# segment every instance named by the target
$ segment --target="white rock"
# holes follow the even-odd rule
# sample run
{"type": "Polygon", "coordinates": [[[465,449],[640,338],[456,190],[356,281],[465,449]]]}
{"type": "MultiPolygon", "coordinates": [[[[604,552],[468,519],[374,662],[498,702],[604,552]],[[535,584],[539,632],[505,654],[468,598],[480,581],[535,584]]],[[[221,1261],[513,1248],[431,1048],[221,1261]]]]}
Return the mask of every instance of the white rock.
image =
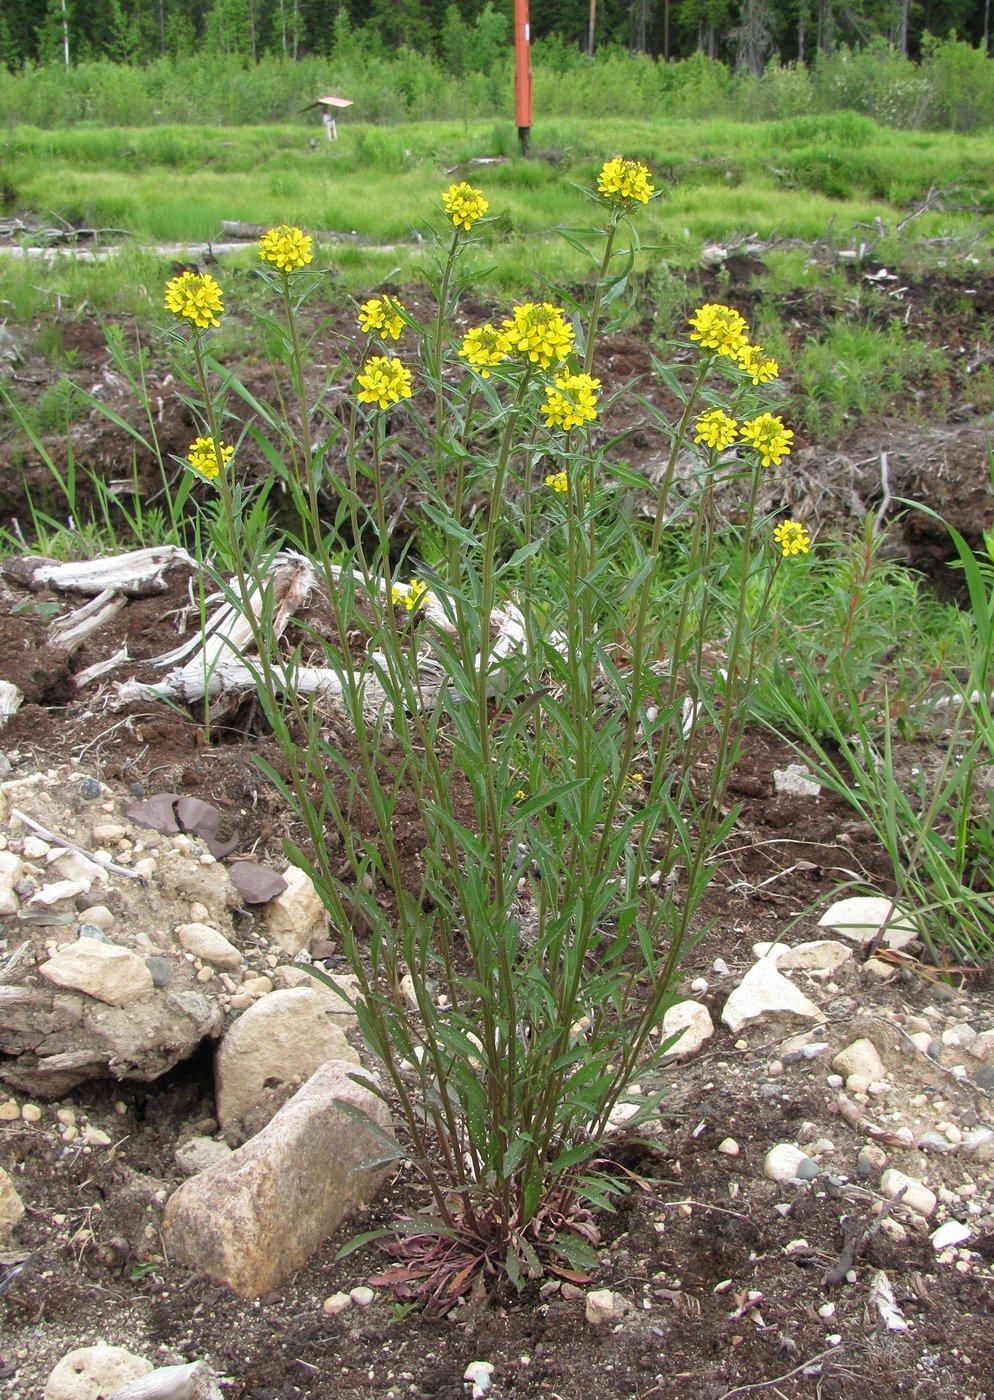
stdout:
{"type": "Polygon", "coordinates": [[[62,850],[50,852],[48,862],[49,868],[63,880],[84,882],[87,890],[95,883],[106,884],[109,878],[108,873],[104,867],[79,852],[62,850]]]}
{"type": "Polygon", "coordinates": [[[763,1173],[768,1179],[779,1182],[788,1182],[796,1179],[802,1163],[809,1160],[806,1153],[794,1143],[785,1142],[777,1144],[768,1150],[764,1159],[763,1173]]]}
{"type": "Polygon", "coordinates": [[[679,1036],[667,1053],[682,1059],[697,1052],[714,1035],[714,1027],[708,1008],[702,1003],[692,1000],[685,1000],[670,1007],[664,1015],[661,1028],[664,1041],[675,1035],[679,1036]]]}
{"type": "Polygon", "coordinates": [[[108,1400],[223,1400],[223,1394],[211,1369],[205,1361],[159,1368],[115,1391],[108,1400]]]}
{"type": "Polygon", "coordinates": [[[123,947],[82,937],[74,943],[63,946],[37,969],[41,976],[61,988],[81,992],[109,1005],[119,1007],[149,995],[153,990],[153,981],[145,961],[123,947]]]}
{"type": "Polygon", "coordinates": [[[43,886],[34,893],[28,901],[29,905],[44,908],[75,898],[79,894],[88,892],[92,882],[83,880],[60,880],[43,886]]]}
{"type": "Polygon", "coordinates": [[[979,1162],[989,1162],[994,1160],[994,1130],[983,1126],[979,1126],[966,1130],[963,1136],[962,1147],[979,1162]]]}
{"type": "Polygon", "coordinates": [[[821,785],[813,779],[809,769],[799,764],[790,764],[783,770],[773,770],[775,792],[793,796],[816,797],[820,795],[821,785]]]}
{"type": "Polygon", "coordinates": [[[748,972],[739,986],[731,994],[725,1004],[721,1018],[733,1034],[750,1021],[765,1015],[791,1015],[815,1021],[822,1016],[819,1008],[778,971],[771,959],[765,958],[756,963],[748,972]]]}
{"type": "MultiPolygon", "coordinates": [[[[165,1205],[163,1233],[170,1256],[234,1290],[243,1298],[260,1297],[305,1263],[315,1248],[332,1234],[349,1211],[372,1198],[386,1172],[365,1164],[383,1155],[382,1138],[390,1135],[389,1113],[380,1095],[351,1079],[354,1063],[334,1061],[323,1065],[263,1130],[225,1160],[183,1183],[165,1205]],[[365,1115],[379,1128],[376,1140],[364,1124],[347,1115],[338,1104],[345,1102],[365,1115]]],[[[375,1083],[375,1077],[364,1071],[364,1079],[375,1083]]]]}
{"type": "Polygon", "coordinates": [[[937,1197],[927,1186],[895,1168],[889,1168],[883,1172],[880,1183],[881,1193],[888,1199],[893,1199],[905,1187],[902,1203],[917,1214],[927,1218],[934,1212],[937,1204],[937,1197]]]}
{"type": "Polygon", "coordinates": [[[7,1243],[14,1225],[24,1216],[25,1208],[11,1178],[5,1169],[0,1166],[0,1244],[7,1243]]]}
{"type": "Polygon", "coordinates": [[[882,896],[853,896],[834,903],[819,920],[819,926],[831,928],[841,936],[858,945],[865,945],[872,941],[888,919],[887,927],[881,941],[883,946],[899,951],[919,936],[911,916],[882,896]]]}
{"type": "Polygon", "coordinates": [[[853,956],[853,949],[834,940],[825,939],[805,942],[790,948],[776,957],[777,967],[783,970],[793,970],[816,971],[829,973],[835,971],[847,960],[853,956]]]}
{"type": "Polygon", "coordinates": [[[8,915],[16,913],[20,907],[20,901],[13,888],[24,876],[24,864],[20,857],[8,850],[1,850],[0,855],[0,915],[8,915]]]}
{"type": "Polygon", "coordinates": [[[273,992],[250,1005],[226,1032],[215,1060],[217,1115],[226,1140],[236,1145],[263,1126],[291,1093],[328,1060],[346,1060],[358,1065],[359,1059],[333,1015],[334,998],[302,986],[273,992]]]}
{"type": "Polygon", "coordinates": [[[150,1362],[122,1347],[100,1344],[73,1350],[61,1359],[49,1375],[44,1392],[44,1400],[105,1400],[124,1385],[131,1381],[148,1374],[154,1369],[150,1362]]]}
{"type": "Polygon", "coordinates": [[[875,1045],[868,1038],[860,1038],[835,1055],[831,1063],[835,1071],[845,1076],[847,1080],[854,1075],[861,1076],[868,1084],[886,1079],[886,1069],[875,1045]]]}
{"type": "Polygon", "coordinates": [[[930,1237],[936,1252],[964,1243],[971,1238],[972,1231],[969,1226],[954,1219],[950,1219],[933,1231],[930,1237]]]}
{"type": "Polygon", "coordinates": [[[471,1385],[473,1400],[480,1400],[490,1392],[494,1367],[492,1363],[481,1361],[473,1361],[466,1367],[463,1377],[464,1382],[471,1385]]]}
{"type": "Polygon", "coordinates": [[[790,951],[790,945],[777,941],[761,941],[752,944],[752,953],[756,959],[770,958],[776,964],[781,957],[790,951]]]}
{"type": "Polygon", "coordinates": [[[292,865],[283,874],[288,888],[264,906],[264,915],[269,936],[292,957],[309,946],[313,939],[326,937],[329,918],[313,883],[307,873],[292,865]]]}
{"type": "Polygon", "coordinates": [[[198,1136],[188,1140],[176,1148],[174,1157],[177,1167],[187,1176],[192,1176],[230,1157],[232,1150],[227,1143],[210,1137],[198,1136]]]}
{"type": "Polygon", "coordinates": [[[373,1302],[375,1298],[375,1294],[373,1289],[365,1285],[360,1285],[351,1289],[349,1293],[350,1299],[355,1306],[362,1308],[369,1307],[373,1302]]]}
{"type": "Polygon", "coordinates": [[[244,960],[242,952],[217,930],[206,924],[199,922],[191,922],[176,926],[175,933],[182,947],[204,961],[221,968],[240,968],[244,960]]]}
{"type": "Polygon", "coordinates": [[[332,1316],[337,1315],[349,1309],[352,1305],[352,1300],[349,1294],[339,1291],[325,1299],[322,1305],[324,1312],[332,1316]]]}
{"type": "Polygon", "coordinates": [[[619,1322],[630,1309],[630,1304],[624,1296],[606,1288],[587,1292],[585,1300],[585,1314],[587,1322],[593,1326],[619,1322]]]}
{"type": "Polygon", "coordinates": [[[725,1155],[734,1157],[739,1155],[740,1149],[738,1142],[734,1138],[726,1137],[718,1144],[717,1151],[725,1155]]]}

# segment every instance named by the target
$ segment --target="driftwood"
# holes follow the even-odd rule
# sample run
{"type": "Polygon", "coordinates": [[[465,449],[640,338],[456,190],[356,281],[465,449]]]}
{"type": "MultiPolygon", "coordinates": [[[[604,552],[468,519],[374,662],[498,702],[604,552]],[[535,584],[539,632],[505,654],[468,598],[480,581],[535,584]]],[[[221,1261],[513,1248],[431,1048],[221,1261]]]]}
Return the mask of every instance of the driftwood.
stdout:
{"type": "Polygon", "coordinates": [[[198,567],[192,556],[179,547],[165,545],[148,548],[100,560],[60,563],[42,556],[26,556],[12,560],[4,566],[4,572],[16,581],[35,589],[48,588],[100,596],[113,590],[131,598],[166,591],[165,573],[171,568],[182,566],[194,573],[198,567]]]}
{"type": "Polygon", "coordinates": [[[107,588],[70,614],[52,622],[48,629],[47,639],[50,646],[59,648],[70,656],[74,655],[88,638],[119,612],[126,602],[125,595],[114,588],[107,588]]]}
{"type": "Polygon", "coordinates": [[[11,716],[16,713],[23,701],[23,694],[15,684],[0,678],[0,729],[11,716]]]}

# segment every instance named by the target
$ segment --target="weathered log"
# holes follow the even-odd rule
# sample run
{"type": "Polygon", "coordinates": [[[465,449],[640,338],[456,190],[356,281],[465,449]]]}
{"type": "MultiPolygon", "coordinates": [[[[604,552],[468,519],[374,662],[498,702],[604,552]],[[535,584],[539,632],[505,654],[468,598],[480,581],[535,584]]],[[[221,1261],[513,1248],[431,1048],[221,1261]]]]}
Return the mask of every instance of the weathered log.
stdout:
{"type": "Polygon", "coordinates": [[[34,589],[49,588],[95,595],[115,591],[130,597],[141,596],[167,591],[165,574],[170,568],[181,567],[194,573],[198,568],[196,561],[183,548],[163,544],[99,560],[62,563],[40,556],[25,556],[8,562],[3,571],[10,577],[34,589]]]}

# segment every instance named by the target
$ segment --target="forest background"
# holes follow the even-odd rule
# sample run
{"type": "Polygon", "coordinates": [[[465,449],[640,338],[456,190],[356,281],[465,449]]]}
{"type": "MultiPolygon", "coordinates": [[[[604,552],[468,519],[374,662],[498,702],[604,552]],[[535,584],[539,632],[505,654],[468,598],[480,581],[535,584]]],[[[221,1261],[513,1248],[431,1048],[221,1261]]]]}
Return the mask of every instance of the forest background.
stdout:
{"type": "MultiPolygon", "coordinates": [[[[341,91],[356,101],[356,119],[377,122],[506,115],[510,101],[512,0],[161,0],[5,0],[0,13],[0,120],[50,127],[86,122],[137,125],[177,122],[248,123],[299,120],[304,106],[325,91],[341,91]]],[[[994,124],[994,65],[990,64],[992,0],[612,0],[532,0],[531,13],[536,111],[551,115],[718,116],[755,120],[852,109],[893,127],[973,130],[994,124]]]]}

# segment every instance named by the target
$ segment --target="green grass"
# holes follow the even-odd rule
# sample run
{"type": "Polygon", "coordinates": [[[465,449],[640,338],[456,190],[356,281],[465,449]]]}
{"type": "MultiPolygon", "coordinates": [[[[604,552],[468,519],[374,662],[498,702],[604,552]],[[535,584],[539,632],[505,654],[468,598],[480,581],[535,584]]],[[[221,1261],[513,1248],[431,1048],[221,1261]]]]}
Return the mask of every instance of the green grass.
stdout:
{"type": "MultiPolygon", "coordinates": [[[[994,146],[981,137],[896,132],[876,126],[869,119],[840,116],[751,124],[715,120],[657,123],[563,118],[535,125],[532,148],[548,157],[464,170],[472,157],[512,154],[513,127],[493,123],[424,122],[389,128],[346,124],[337,143],[309,147],[310,128],[289,126],[216,128],[190,127],[45,131],[20,125],[7,133],[1,171],[19,206],[90,225],[123,228],[140,240],[194,242],[218,237],[222,218],[261,223],[292,221],[313,229],[352,232],[386,243],[410,239],[454,167],[485,187],[510,236],[524,241],[546,240],[552,227],[583,222],[587,210],[575,186],[590,187],[601,161],[614,150],[641,157],[656,173],[661,194],[642,219],[642,242],[661,245],[676,260],[694,258],[701,243],[737,232],[813,240],[827,232],[842,241],[879,218],[890,230],[934,186],[956,182],[960,204],[994,185],[994,146]]],[[[915,239],[963,234],[974,226],[971,214],[925,213],[914,224],[915,239]]],[[[413,247],[406,253],[404,275],[412,275],[418,255],[413,247]]],[[[989,234],[994,222],[984,215],[974,231],[989,234]]]]}

